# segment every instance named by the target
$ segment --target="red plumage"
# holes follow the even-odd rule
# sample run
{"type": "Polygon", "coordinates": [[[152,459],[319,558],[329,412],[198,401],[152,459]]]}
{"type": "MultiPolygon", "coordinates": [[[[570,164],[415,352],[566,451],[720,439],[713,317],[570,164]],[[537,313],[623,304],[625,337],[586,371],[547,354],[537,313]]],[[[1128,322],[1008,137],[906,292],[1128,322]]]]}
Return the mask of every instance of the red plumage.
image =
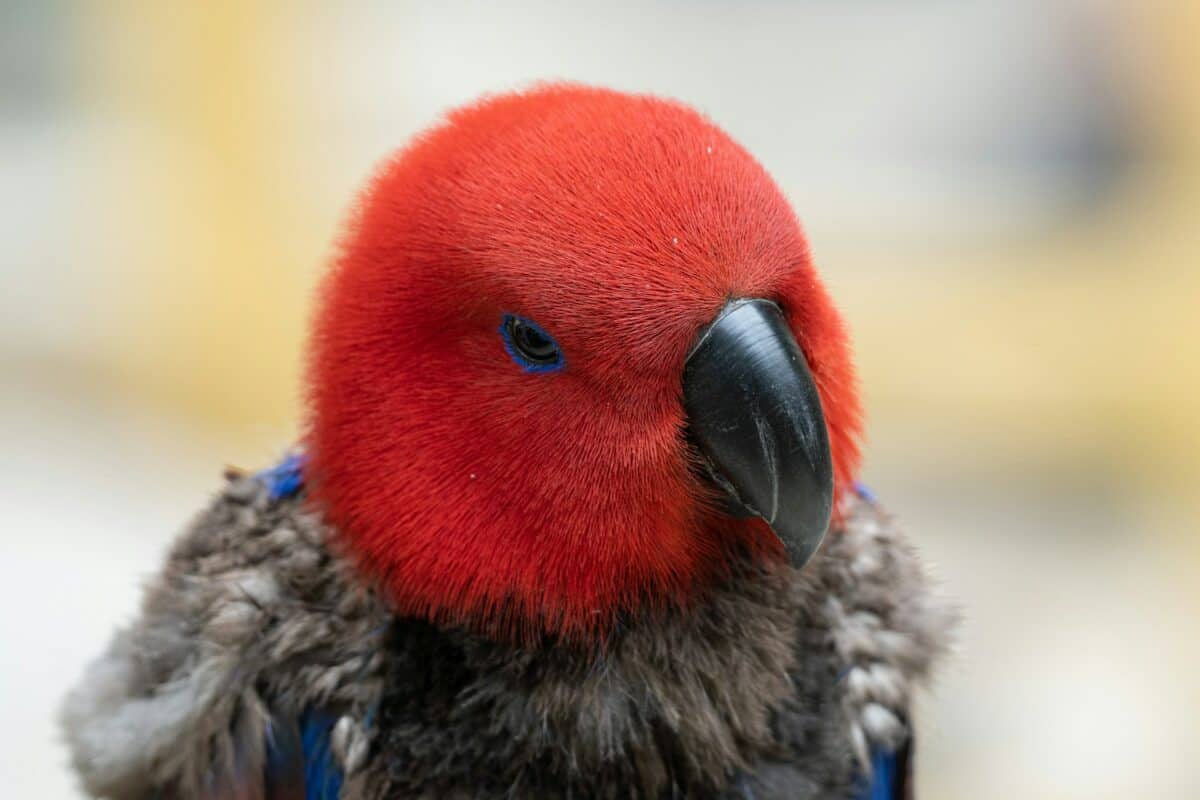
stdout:
{"type": "Polygon", "coordinates": [[[313,495],[369,570],[382,579],[401,613],[506,631],[602,634],[622,612],[683,601],[720,571],[732,549],[778,553],[778,542],[761,522],[727,520],[689,463],[680,393],[682,366],[698,332],[731,296],[772,298],[783,308],[816,378],[830,434],[836,485],[844,491],[857,468],[860,412],[846,331],[812,265],[799,223],[776,184],[748,153],[703,116],[677,102],[576,86],[546,86],[460,108],[385,164],[365,192],[323,290],[312,341],[309,481],[313,495]],[[551,374],[525,373],[507,354],[497,329],[505,312],[532,319],[558,340],[566,367],[551,374]]]}

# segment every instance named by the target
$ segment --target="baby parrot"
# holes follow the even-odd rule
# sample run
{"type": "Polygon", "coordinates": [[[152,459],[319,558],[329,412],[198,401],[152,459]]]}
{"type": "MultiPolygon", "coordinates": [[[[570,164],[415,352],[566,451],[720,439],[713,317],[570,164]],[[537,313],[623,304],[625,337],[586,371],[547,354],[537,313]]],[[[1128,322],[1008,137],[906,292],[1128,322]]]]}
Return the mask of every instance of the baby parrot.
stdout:
{"type": "Polygon", "coordinates": [[[488,98],[452,112],[385,163],[362,195],[322,288],[310,340],[303,442],[278,465],[257,474],[234,474],[176,541],[134,624],[119,632],[68,697],[61,717],[75,767],[88,794],[113,798],[873,798],[911,797],[911,699],[947,646],[953,616],[889,517],[857,483],[861,414],[845,326],[816,272],[795,213],[761,165],[710,120],[678,102],[574,85],[549,85],[488,98]]]}

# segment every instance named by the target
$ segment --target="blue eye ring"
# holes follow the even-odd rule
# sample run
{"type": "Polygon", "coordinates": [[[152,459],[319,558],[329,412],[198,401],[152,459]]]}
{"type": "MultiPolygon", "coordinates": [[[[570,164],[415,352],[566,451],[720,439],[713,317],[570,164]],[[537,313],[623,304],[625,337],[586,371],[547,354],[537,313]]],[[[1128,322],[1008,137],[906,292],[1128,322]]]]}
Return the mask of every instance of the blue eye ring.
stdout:
{"type": "Polygon", "coordinates": [[[527,372],[552,372],[560,370],[565,366],[565,359],[555,339],[542,328],[530,320],[506,313],[502,317],[499,329],[506,350],[512,359],[527,372]]]}

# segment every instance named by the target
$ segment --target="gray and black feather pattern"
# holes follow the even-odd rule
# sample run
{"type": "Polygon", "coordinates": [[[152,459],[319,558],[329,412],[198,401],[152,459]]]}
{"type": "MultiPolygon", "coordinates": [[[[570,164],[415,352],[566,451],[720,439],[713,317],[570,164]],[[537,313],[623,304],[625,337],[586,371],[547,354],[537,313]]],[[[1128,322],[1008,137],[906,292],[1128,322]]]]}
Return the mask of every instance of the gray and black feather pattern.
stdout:
{"type": "Polygon", "coordinates": [[[536,646],[512,645],[390,614],[386,601],[342,554],[320,515],[305,505],[297,460],[260,476],[236,477],[179,538],[133,626],[121,632],[68,698],[62,718],[75,765],[89,794],[115,798],[556,798],[899,798],[908,774],[910,700],[947,644],[955,613],[933,591],[913,553],[887,516],[872,503],[855,499],[817,557],[802,571],[745,564],[685,612],[630,622],[602,648],[583,650],[548,641],[536,646]]]}

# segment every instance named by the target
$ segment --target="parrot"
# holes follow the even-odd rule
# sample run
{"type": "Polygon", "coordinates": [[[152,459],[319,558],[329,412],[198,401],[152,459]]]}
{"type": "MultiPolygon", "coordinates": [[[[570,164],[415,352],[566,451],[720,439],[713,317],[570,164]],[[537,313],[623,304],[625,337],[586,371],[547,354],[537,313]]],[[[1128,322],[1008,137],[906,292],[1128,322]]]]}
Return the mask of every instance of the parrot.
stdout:
{"type": "Polygon", "coordinates": [[[346,800],[396,798],[894,799],[913,796],[914,703],[952,647],[957,614],[893,517],[859,481],[864,418],[846,324],[818,273],[797,214],[764,166],[707,116],[680,101],[554,81],[488,95],[452,110],[385,160],[358,196],[317,289],[307,341],[300,432],[265,469],[228,469],[207,505],[178,533],[135,614],[66,695],[59,721],[78,783],[88,796],[128,799],[346,800]]]}

